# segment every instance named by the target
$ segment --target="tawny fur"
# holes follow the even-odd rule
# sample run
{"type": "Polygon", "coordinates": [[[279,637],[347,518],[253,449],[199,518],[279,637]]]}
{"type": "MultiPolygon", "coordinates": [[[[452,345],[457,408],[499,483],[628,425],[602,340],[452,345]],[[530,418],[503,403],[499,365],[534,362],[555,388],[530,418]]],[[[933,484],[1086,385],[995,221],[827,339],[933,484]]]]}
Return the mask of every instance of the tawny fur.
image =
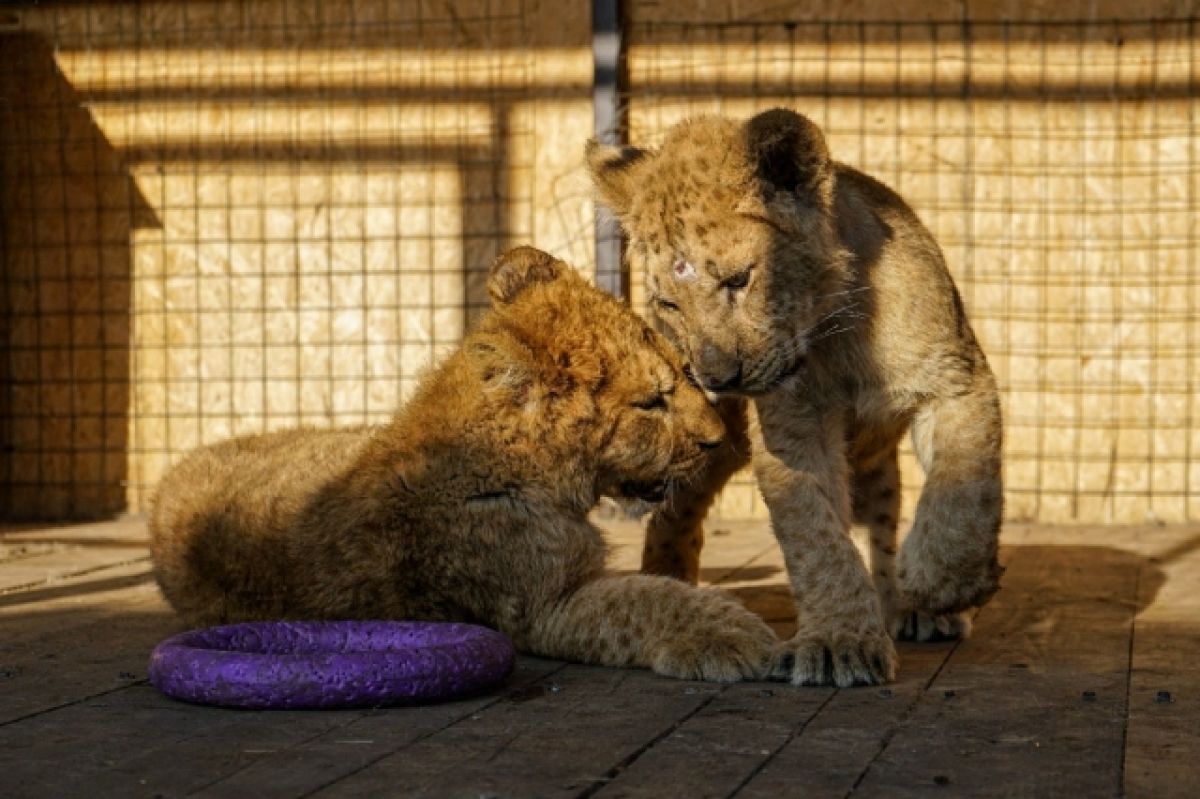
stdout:
{"type": "Polygon", "coordinates": [[[670,344],[616,300],[588,285],[568,266],[532,248],[520,248],[499,259],[488,280],[494,309],[442,365],[427,375],[416,393],[390,424],[375,429],[290,431],[233,440],[193,452],[165,476],[157,492],[149,528],[157,579],[167,599],[190,625],[261,619],[397,619],[460,620],[487,624],[509,635],[519,649],[540,655],[614,666],[642,666],[673,677],[728,681],[765,675],[776,639],[764,622],[729,597],[661,576],[606,576],[602,535],[585,517],[600,494],[650,496],[692,477],[705,452],[721,444],[724,428],[702,392],[685,380],[680,359],[670,344]]]}
{"type": "Polygon", "coordinates": [[[650,520],[642,570],[695,582],[703,515],[729,474],[751,461],[785,557],[800,617],[800,631],[782,650],[778,665],[797,684],[879,683],[894,677],[894,636],[920,639],[966,634],[965,610],[986,602],[998,587],[997,545],[1002,509],[1000,466],[1001,421],[995,381],[968,322],[937,243],[901,198],[878,181],[831,159],[819,128],[795,112],[775,108],[744,122],[715,117],[696,118],[673,127],[659,151],[588,145],[588,162],[601,199],[620,219],[629,237],[631,265],[646,271],[653,320],[675,343],[702,384],[721,395],[728,440],[708,464],[705,477],[650,520]],[[910,532],[896,562],[896,525],[900,507],[895,447],[908,428],[927,479],[910,532]],[[871,531],[870,571],[846,535],[853,519],[871,531]]]}

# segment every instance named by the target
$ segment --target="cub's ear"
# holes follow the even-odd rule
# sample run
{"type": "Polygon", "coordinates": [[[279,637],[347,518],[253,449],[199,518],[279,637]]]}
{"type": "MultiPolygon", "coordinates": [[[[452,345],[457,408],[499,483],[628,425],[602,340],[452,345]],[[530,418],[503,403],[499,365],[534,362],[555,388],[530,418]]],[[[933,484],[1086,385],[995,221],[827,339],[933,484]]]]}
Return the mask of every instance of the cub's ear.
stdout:
{"type": "Polygon", "coordinates": [[[603,144],[592,138],[586,143],[585,154],[587,165],[601,202],[619,217],[624,217],[631,211],[632,203],[642,171],[649,160],[650,151],[632,147],[619,147],[603,144]]]}
{"type": "Polygon", "coordinates": [[[499,256],[491,267],[487,283],[487,289],[493,304],[497,306],[510,303],[526,288],[536,283],[549,283],[563,278],[573,271],[567,264],[540,250],[527,246],[521,246],[508,251],[499,256]]]}
{"type": "Polygon", "coordinates": [[[761,113],[748,120],[745,125],[746,149],[758,176],[762,181],[777,190],[794,194],[800,202],[827,208],[832,203],[833,167],[823,135],[818,127],[804,116],[788,109],[776,108],[761,113]]]}

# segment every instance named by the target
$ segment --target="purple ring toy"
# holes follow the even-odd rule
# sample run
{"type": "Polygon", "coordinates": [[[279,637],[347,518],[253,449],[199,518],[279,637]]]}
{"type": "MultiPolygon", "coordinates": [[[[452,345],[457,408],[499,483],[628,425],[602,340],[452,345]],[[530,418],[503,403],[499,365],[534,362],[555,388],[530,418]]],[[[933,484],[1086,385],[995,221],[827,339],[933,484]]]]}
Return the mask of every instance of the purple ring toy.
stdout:
{"type": "Polygon", "coordinates": [[[149,682],[168,696],[188,702],[229,707],[297,709],[302,708],[365,707],[440,701],[482,692],[502,682],[512,670],[515,650],[503,634],[477,625],[452,623],[366,621],[244,623],[190,631],[169,638],[154,648],[149,665],[149,682]]]}

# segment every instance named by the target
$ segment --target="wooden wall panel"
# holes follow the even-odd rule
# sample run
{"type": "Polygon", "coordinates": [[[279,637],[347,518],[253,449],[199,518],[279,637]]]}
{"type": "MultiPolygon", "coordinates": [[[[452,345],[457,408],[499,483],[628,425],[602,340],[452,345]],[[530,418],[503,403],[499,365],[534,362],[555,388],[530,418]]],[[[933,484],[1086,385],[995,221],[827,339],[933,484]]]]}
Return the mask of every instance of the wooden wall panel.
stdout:
{"type": "MultiPolygon", "coordinates": [[[[1089,522],[1185,521],[1200,518],[1200,470],[1191,465],[1200,450],[1197,391],[1200,372],[1200,295],[1195,225],[1197,84],[1196,3],[778,3],[666,1],[634,5],[628,40],[630,141],[653,144],[673,122],[701,111],[742,117],[780,103],[798,109],[825,127],[833,155],[880,178],[904,195],[939,238],[1002,388],[1006,421],[1007,511],[1012,518],[1089,522]]],[[[744,474],[723,496],[716,509],[725,514],[764,513],[750,477],[744,474]]],[[[914,507],[922,476],[909,452],[904,453],[906,508],[914,507]]],[[[643,302],[640,276],[634,276],[634,302],[643,302]]]]}
{"type": "Polygon", "coordinates": [[[83,516],[142,510],[161,472],[189,448],[230,436],[290,426],[371,423],[388,419],[428,364],[457,344],[467,324],[487,305],[483,279],[494,255],[513,244],[535,242],[590,272],[593,210],[581,152],[591,125],[591,39],[586,5],[576,3],[572,14],[538,0],[439,3],[390,0],[249,0],[242,2],[188,2],[55,4],[6,10],[0,25],[0,49],[20,67],[3,75],[5,255],[5,402],[4,517],[83,516]]]}
{"type": "MultiPolygon", "coordinates": [[[[8,5],[0,15],[0,47],[10,68],[0,73],[1,259],[0,515],[11,518],[87,516],[142,509],[160,473],[187,448],[231,435],[294,425],[381,422],[409,392],[421,369],[454,344],[485,303],[482,278],[493,255],[509,244],[531,242],[592,270],[593,207],[580,153],[592,127],[589,5],[520,0],[437,3],[412,0],[171,2],[8,5]]],[[[939,238],[1005,392],[1009,515],[1046,521],[1179,521],[1200,519],[1200,405],[1200,280],[1197,276],[1196,2],[803,2],[659,0],[627,3],[626,104],[630,141],[653,144],[673,121],[703,110],[742,116],[779,103],[794,106],[825,126],[835,156],[879,176],[904,194],[939,238]]],[[[722,496],[717,511],[728,518],[764,514],[751,481],[743,477],[722,496]]],[[[921,473],[905,454],[906,502],[912,508],[921,473]]],[[[639,275],[633,275],[633,302],[643,301],[639,275]]]]}

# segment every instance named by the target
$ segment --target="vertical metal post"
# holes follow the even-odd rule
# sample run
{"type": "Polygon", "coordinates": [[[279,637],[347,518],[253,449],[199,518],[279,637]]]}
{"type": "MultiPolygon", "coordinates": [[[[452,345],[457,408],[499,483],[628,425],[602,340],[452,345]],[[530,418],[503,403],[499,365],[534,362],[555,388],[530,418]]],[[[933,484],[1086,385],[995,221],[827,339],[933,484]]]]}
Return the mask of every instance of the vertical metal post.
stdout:
{"type": "MultiPolygon", "coordinates": [[[[620,58],[622,50],[620,0],[593,0],[594,108],[594,136],[605,144],[623,144],[624,124],[620,107],[620,58]]],[[[627,283],[622,263],[622,245],[619,227],[614,219],[598,212],[596,216],[595,235],[596,285],[620,297],[627,297],[627,283]]]]}

